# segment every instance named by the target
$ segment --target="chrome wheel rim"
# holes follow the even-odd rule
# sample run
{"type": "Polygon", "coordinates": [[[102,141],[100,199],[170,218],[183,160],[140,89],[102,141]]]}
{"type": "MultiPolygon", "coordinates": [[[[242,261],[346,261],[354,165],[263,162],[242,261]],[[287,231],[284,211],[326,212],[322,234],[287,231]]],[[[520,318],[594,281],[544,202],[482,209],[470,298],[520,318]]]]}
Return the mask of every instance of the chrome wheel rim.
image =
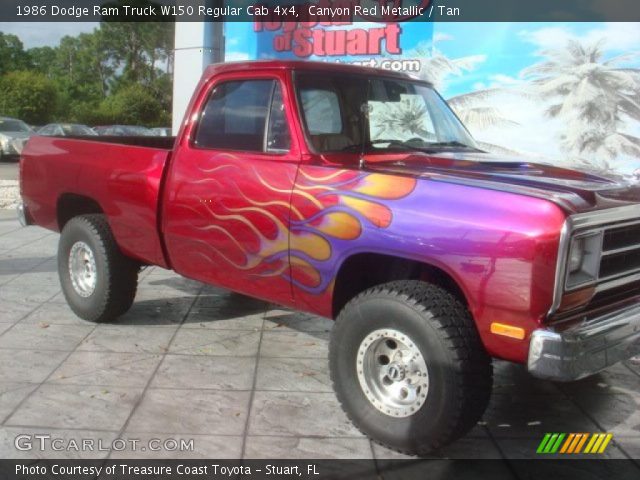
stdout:
{"type": "Polygon", "coordinates": [[[85,298],[90,296],[94,291],[96,286],[97,280],[96,264],[94,255],[90,247],[84,242],[79,242],[75,243],[70,249],[68,265],[71,282],[74,289],[77,294],[85,298]]]}
{"type": "Polygon", "coordinates": [[[357,355],[356,365],[360,386],[366,397],[375,408],[381,412],[392,417],[407,417],[416,413],[426,401],[429,387],[429,378],[427,366],[422,354],[413,340],[405,334],[395,329],[381,329],[370,333],[361,343],[357,355]]]}

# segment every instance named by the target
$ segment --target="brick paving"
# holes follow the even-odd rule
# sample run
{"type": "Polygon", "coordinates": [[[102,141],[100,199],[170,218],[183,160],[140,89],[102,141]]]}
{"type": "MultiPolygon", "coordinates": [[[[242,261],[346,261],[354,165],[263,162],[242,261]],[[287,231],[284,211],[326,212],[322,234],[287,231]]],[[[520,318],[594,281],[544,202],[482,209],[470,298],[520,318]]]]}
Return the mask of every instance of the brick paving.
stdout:
{"type": "MultiPolygon", "coordinates": [[[[95,325],[76,318],[66,305],[58,284],[55,255],[58,235],[36,227],[20,228],[12,211],[0,211],[0,454],[1,458],[70,457],[109,458],[363,458],[390,459],[403,457],[371,442],[353,427],[342,412],[332,392],[327,369],[327,344],[332,321],[290,311],[192,281],[157,267],[143,270],[135,306],[116,323],[95,325]],[[105,449],[99,452],[51,451],[18,451],[13,444],[16,435],[37,433],[67,440],[90,438],[109,446],[115,438],[136,439],[144,446],[149,439],[193,440],[194,451],[180,452],[105,449]]],[[[572,384],[557,384],[533,379],[519,366],[496,361],[496,379],[491,404],[482,421],[466,437],[438,453],[435,457],[508,459],[536,458],[535,450],[545,432],[611,432],[615,436],[604,457],[640,459],[640,359],[627,362],[594,377],[572,384]]]]}

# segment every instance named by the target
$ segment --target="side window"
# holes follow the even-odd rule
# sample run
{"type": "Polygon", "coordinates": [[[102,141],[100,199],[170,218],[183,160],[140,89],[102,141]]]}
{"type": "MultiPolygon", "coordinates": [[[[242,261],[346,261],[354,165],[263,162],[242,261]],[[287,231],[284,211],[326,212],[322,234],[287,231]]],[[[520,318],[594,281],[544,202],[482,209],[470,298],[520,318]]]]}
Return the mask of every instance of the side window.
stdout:
{"type": "Polygon", "coordinates": [[[334,91],[323,89],[314,89],[302,89],[300,93],[303,108],[308,130],[311,135],[332,134],[338,134],[342,132],[342,120],[339,100],[337,95],[334,91]]]}
{"type": "Polygon", "coordinates": [[[207,148],[252,151],[263,152],[265,129],[273,84],[273,80],[249,80],[245,81],[231,81],[215,86],[202,113],[201,119],[196,134],[195,143],[198,147],[207,148]]]}
{"type": "Polygon", "coordinates": [[[273,93],[271,104],[271,109],[269,115],[266,149],[267,152],[281,153],[288,152],[290,148],[290,136],[285,113],[285,106],[283,100],[280,84],[276,83],[273,93]]]}

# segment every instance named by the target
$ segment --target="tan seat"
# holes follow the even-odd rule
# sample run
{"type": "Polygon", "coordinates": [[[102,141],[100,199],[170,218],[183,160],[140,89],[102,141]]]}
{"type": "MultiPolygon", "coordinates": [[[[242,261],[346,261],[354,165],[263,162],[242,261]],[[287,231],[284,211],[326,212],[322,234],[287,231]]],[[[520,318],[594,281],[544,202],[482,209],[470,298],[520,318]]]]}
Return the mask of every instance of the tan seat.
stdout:
{"type": "Polygon", "coordinates": [[[322,134],[320,135],[312,135],[311,139],[314,146],[317,151],[324,152],[333,151],[333,152],[342,150],[354,144],[354,142],[348,136],[341,134],[322,134]]]}

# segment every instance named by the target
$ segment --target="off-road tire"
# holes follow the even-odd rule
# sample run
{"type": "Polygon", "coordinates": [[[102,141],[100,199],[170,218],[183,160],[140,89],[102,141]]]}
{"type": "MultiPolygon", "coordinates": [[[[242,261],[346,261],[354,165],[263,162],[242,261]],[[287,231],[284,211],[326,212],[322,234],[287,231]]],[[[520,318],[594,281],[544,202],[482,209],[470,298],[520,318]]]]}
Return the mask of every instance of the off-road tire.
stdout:
{"type": "Polygon", "coordinates": [[[463,436],[480,420],[489,402],[493,377],[491,359],[485,351],[470,313],[460,300],[440,287],[420,281],[396,281],[368,289],[351,300],[340,313],[333,328],[330,344],[330,372],[335,392],[343,409],[357,428],[378,443],[402,453],[423,456],[463,436]],[[381,329],[395,329],[407,335],[417,346],[425,361],[429,377],[429,386],[426,399],[416,412],[407,417],[397,418],[382,413],[369,401],[360,384],[357,372],[358,350],[361,343],[370,333],[381,329]]]}
{"type": "Polygon", "coordinates": [[[82,319],[93,322],[105,322],[112,321],[129,310],[134,300],[136,293],[139,267],[138,263],[123,255],[116,243],[105,216],[100,214],[89,214],[75,217],[67,222],[61,233],[58,249],[58,271],[63,293],[72,311],[82,319]],[[89,296],[84,297],[77,293],[73,286],[69,269],[69,257],[72,246],[77,242],[83,242],[90,247],[95,259],[97,277],[94,291],[89,296]]]}

